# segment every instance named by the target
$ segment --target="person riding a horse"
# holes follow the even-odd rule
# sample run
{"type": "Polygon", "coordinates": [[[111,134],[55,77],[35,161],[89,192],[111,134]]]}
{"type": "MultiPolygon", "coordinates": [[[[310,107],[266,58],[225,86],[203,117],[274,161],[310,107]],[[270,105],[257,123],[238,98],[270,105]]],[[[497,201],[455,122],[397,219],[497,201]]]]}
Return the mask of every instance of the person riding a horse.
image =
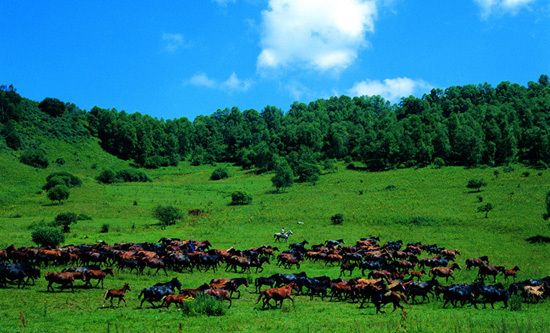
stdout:
{"type": "Polygon", "coordinates": [[[281,233],[282,234],[286,233],[285,232],[285,230],[283,226],[281,233]]]}

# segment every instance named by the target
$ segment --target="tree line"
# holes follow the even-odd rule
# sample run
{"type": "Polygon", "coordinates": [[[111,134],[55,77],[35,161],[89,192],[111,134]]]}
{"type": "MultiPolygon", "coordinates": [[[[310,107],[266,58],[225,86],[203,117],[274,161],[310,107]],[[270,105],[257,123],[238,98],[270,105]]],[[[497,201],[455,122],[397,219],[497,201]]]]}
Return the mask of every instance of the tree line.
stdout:
{"type": "Polygon", "coordinates": [[[494,87],[487,83],[475,85],[453,86],[446,89],[435,89],[419,98],[412,96],[404,98],[395,105],[379,96],[348,97],[343,95],[314,101],[309,104],[294,102],[286,113],[276,106],[267,106],[259,112],[253,109],[242,111],[237,107],[220,109],[210,115],[199,115],[192,121],[184,117],[171,120],[158,119],[145,115],[95,107],[88,111],[79,110],[75,105],[50,98],[38,103],[20,97],[13,87],[1,86],[0,97],[1,146],[16,150],[29,148],[33,142],[30,133],[40,132],[71,140],[83,140],[92,137],[98,137],[104,150],[124,160],[132,160],[136,166],[152,168],[177,164],[186,158],[194,165],[222,162],[230,162],[248,169],[274,170],[283,163],[288,163],[293,170],[335,159],[350,162],[363,162],[367,170],[383,170],[402,167],[421,167],[432,164],[474,167],[482,165],[497,166],[518,162],[545,168],[550,164],[550,83],[547,75],[541,75],[537,82],[531,81],[525,86],[505,81],[494,87]],[[44,123],[35,123],[41,119],[48,120],[44,123]]]}

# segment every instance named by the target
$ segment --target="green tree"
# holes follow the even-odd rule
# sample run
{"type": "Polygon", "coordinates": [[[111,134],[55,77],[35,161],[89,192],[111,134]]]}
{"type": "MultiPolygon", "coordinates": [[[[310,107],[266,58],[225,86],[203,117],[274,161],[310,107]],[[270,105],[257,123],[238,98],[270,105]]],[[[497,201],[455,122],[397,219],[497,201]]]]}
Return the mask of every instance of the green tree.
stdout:
{"type": "Polygon", "coordinates": [[[271,180],[273,185],[276,189],[276,192],[279,192],[281,190],[284,192],[287,187],[291,187],[294,182],[294,175],[292,170],[286,161],[285,161],[278,166],[277,166],[275,170],[275,174],[271,180]]]}
{"type": "Polygon", "coordinates": [[[65,233],[69,233],[70,231],[70,224],[76,224],[78,219],[76,214],[72,212],[65,212],[67,213],[62,213],[57,215],[55,219],[55,224],[58,226],[62,226],[63,228],[63,232],[65,233]]]}
{"type": "Polygon", "coordinates": [[[56,247],[65,241],[65,236],[59,229],[51,227],[41,227],[33,231],[31,235],[33,242],[42,247],[46,247],[48,246],[52,247],[56,247]]]}
{"type": "Polygon", "coordinates": [[[44,112],[54,117],[56,117],[60,116],[64,113],[66,108],[64,103],[58,99],[54,98],[50,98],[48,97],[43,100],[39,105],[39,109],[44,112]]]}
{"type": "Polygon", "coordinates": [[[479,192],[481,191],[480,188],[488,185],[487,184],[482,178],[480,179],[470,179],[466,187],[472,189],[477,191],[475,192],[479,192]]]}
{"type": "Polygon", "coordinates": [[[48,199],[52,200],[53,201],[58,201],[59,204],[61,204],[63,200],[69,199],[68,198],[70,193],[68,187],[64,185],[57,185],[49,190],[48,189],[47,195],[48,199]]]}
{"type": "Polygon", "coordinates": [[[159,220],[161,225],[164,226],[172,225],[176,224],[176,220],[181,220],[183,217],[183,213],[179,208],[169,205],[166,206],[160,205],[153,209],[153,217],[159,220]]]}
{"type": "Polygon", "coordinates": [[[477,211],[480,212],[485,212],[485,218],[488,218],[488,214],[493,208],[493,207],[490,203],[486,203],[488,204],[483,205],[479,207],[478,207],[477,211]]]}

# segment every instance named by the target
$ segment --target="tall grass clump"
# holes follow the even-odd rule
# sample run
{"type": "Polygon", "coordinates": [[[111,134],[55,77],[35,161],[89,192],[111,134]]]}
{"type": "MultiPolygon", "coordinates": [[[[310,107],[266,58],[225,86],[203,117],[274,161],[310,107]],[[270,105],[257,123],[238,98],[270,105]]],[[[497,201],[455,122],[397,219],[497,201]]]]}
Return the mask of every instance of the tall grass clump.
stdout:
{"type": "Polygon", "coordinates": [[[198,316],[202,315],[213,316],[222,316],[227,313],[227,309],[222,302],[217,300],[210,296],[203,294],[198,294],[194,300],[190,301],[184,302],[182,306],[182,314],[185,316],[198,316]]]}

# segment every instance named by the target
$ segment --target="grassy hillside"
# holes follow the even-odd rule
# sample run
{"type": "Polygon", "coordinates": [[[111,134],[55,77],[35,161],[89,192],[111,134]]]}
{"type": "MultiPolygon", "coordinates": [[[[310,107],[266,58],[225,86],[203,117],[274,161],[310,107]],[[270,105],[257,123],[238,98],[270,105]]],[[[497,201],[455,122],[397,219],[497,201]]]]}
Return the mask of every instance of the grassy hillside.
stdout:
{"type": "MultiPolygon", "coordinates": [[[[176,237],[184,239],[209,240],[215,248],[226,249],[233,246],[241,250],[266,244],[276,245],[272,235],[283,227],[294,232],[290,242],[306,240],[311,244],[342,238],[351,246],[361,237],[380,236],[382,244],[391,239],[432,244],[462,251],[457,261],[463,266],[464,259],[488,255],[493,265],[520,266],[519,279],[538,278],[550,275],[550,245],[545,243],[532,244],[526,240],[533,236],[550,234],[547,224],[541,217],[544,210],[544,198],[549,189],[550,172],[529,169],[519,166],[512,173],[500,168],[498,178],[494,173],[495,169],[465,169],[460,167],[405,169],[377,173],[349,170],[340,164],[338,172],[324,175],[316,184],[296,184],[285,193],[275,194],[270,180],[273,174],[255,174],[228,165],[232,177],[218,181],[208,180],[215,166],[192,167],[183,162],[180,166],[147,171],[153,183],[98,184],[93,178],[105,167],[124,168],[127,164],[104,153],[95,142],[76,144],[47,141],[49,161],[62,157],[67,161],[63,166],[52,162],[46,170],[35,169],[17,162],[17,156],[0,154],[0,244],[0,248],[32,246],[29,226],[40,221],[51,222],[59,212],[74,212],[91,216],[92,220],[80,221],[72,227],[65,244],[90,244],[103,240],[110,244],[117,242],[156,242],[162,237],[176,237]],[[53,204],[41,189],[48,174],[57,171],[67,171],[82,178],[82,187],[71,189],[69,199],[60,205],[53,204]],[[187,217],[176,225],[161,230],[150,211],[159,204],[176,206],[185,211],[202,208],[208,214],[198,217],[187,217]],[[230,206],[231,194],[237,188],[252,193],[253,204],[245,206],[230,206]],[[489,184],[474,194],[465,186],[471,178],[482,178],[489,184]],[[486,217],[476,209],[483,203],[491,203],[494,208],[486,217]],[[330,217],[338,213],[344,214],[344,225],[331,225],[330,217]],[[109,224],[109,233],[99,233],[103,224],[109,224]]],[[[295,309],[286,301],[282,310],[260,311],[252,285],[223,317],[184,317],[173,309],[165,314],[147,307],[139,311],[137,296],[142,288],[177,276],[185,287],[195,287],[213,278],[243,276],[251,278],[279,273],[306,271],[309,276],[327,275],[333,278],[339,277],[339,268],[317,263],[304,263],[300,269],[287,270],[270,265],[262,274],[239,274],[223,272],[169,273],[169,277],[148,272],[142,276],[122,272],[106,279],[105,288],[120,288],[124,282],[130,282],[132,289],[128,298],[128,308],[100,310],[102,290],[77,288],[76,292],[46,293],[46,283],[42,277],[35,286],[19,291],[14,285],[0,290],[0,317],[6,330],[50,331],[99,330],[164,331],[177,329],[181,323],[181,330],[236,331],[350,331],[354,330],[383,331],[544,331],[549,323],[547,316],[548,304],[524,304],[521,311],[498,309],[476,310],[470,307],[442,309],[442,302],[408,306],[405,313],[374,315],[374,307],[358,310],[358,304],[315,299],[297,295],[295,309]]],[[[457,282],[472,282],[478,272],[463,269],[455,274],[457,282]]],[[[41,271],[60,270],[60,267],[49,267],[41,271]]]]}

